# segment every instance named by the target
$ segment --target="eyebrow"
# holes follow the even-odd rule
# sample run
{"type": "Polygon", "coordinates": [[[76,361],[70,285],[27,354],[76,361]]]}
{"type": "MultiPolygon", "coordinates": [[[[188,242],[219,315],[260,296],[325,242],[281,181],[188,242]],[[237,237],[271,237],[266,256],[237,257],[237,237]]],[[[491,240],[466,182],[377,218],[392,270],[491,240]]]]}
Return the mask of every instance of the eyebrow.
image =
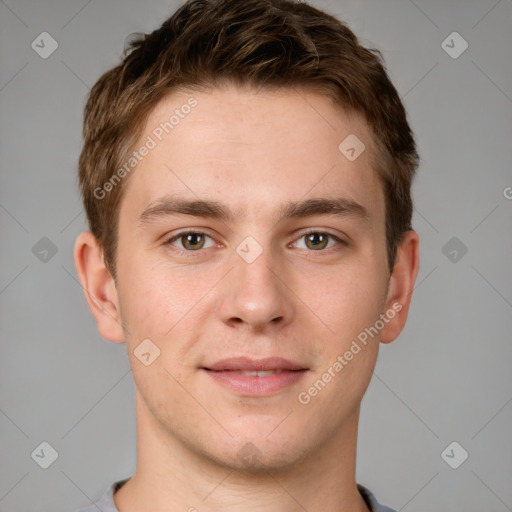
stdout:
{"type": "MultiPolygon", "coordinates": [[[[173,196],[165,196],[150,204],[139,216],[139,223],[141,227],[159,218],[176,215],[187,215],[198,217],[216,219],[226,222],[232,222],[236,219],[240,220],[246,216],[242,208],[232,211],[225,205],[217,201],[209,200],[191,200],[173,196]]],[[[315,198],[298,201],[291,201],[281,206],[279,220],[303,218],[318,215],[333,215],[354,217],[366,221],[370,220],[369,212],[363,205],[347,198],[337,197],[339,198],[315,198]]]]}

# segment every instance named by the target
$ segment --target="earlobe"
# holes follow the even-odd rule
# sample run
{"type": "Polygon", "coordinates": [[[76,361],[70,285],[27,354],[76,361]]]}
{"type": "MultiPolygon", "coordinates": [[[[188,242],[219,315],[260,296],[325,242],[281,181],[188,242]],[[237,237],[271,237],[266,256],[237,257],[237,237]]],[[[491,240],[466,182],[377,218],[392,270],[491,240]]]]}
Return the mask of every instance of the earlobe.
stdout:
{"type": "Polygon", "coordinates": [[[102,251],[97,240],[89,230],[80,234],[76,240],[74,250],[74,260],[78,275],[87,301],[92,313],[96,320],[99,332],[102,337],[113,342],[124,342],[124,335],[121,320],[118,295],[114,280],[105,265],[102,251]]]}
{"type": "Polygon", "coordinates": [[[385,310],[389,319],[381,333],[381,343],[389,343],[395,340],[403,329],[406,322],[413,291],[419,267],[419,235],[413,230],[408,230],[403,236],[398,248],[394,267],[389,282],[385,310]]]}

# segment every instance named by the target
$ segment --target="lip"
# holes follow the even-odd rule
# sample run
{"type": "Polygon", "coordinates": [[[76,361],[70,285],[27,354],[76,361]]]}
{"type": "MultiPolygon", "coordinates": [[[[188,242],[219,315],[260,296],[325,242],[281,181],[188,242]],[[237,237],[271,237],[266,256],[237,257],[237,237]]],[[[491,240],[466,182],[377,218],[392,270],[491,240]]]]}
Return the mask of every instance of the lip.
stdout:
{"type": "Polygon", "coordinates": [[[221,360],[202,368],[207,370],[218,371],[273,371],[282,370],[291,371],[305,370],[309,369],[302,365],[280,357],[272,357],[261,359],[253,359],[246,357],[235,357],[221,360]]]}
{"type": "Polygon", "coordinates": [[[268,396],[279,392],[297,383],[310,370],[297,363],[281,358],[252,359],[245,357],[239,357],[222,360],[201,369],[218,384],[244,396],[268,396]],[[280,372],[267,375],[248,375],[241,372],[270,372],[268,371],[280,372]]]}

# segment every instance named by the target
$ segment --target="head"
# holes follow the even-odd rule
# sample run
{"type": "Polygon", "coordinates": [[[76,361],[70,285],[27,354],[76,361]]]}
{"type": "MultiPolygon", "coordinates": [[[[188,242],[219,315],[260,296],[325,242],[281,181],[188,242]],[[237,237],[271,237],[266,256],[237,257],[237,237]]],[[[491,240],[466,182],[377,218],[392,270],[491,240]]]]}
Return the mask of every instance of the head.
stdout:
{"type": "Polygon", "coordinates": [[[90,228],[102,247],[108,269],[116,278],[116,254],[120,203],[134,166],[127,164],[138,143],[149,114],[166,95],[184,88],[203,90],[227,83],[258,89],[292,89],[302,88],[322,94],[344,109],[360,113],[368,124],[372,136],[374,169],[383,187],[386,210],[386,236],[388,267],[392,271],[397,247],[403,233],[411,229],[412,206],[411,183],[419,161],[415,144],[399,95],[388,77],[379,50],[362,48],[353,32],[339,20],[304,3],[292,0],[236,1],[197,0],[187,2],[157,30],[132,42],[122,63],[104,74],[91,90],[85,109],[83,134],[84,144],[79,163],[79,180],[90,228]]]}
{"type": "Polygon", "coordinates": [[[346,24],[304,3],[290,0],[191,0],[184,5],[157,30],[132,42],[122,63],[103,75],[92,89],[85,108],[83,149],[79,160],[79,179],[90,230],[78,239],[74,254],[78,271],[101,334],[110,341],[127,342],[140,403],[149,425],[217,461],[235,460],[240,447],[251,440],[272,461],[283,466],[306,456],[355,418],[376,360],[379,342],[393,341],[403,328],[418,267],[418,238],[411,226],[411,183],[419,159],[400,97],[390,81],[378,50],[363,48],[346,24]],[[211,380],[211,367],[225,357],[285,357],[304,368],[300,380],[263,398],[236,393],[211,380]],[[141,364],[135,353],[144,339],[157,358],[149,365],[141,364]],[[293,421],[283,423],[270,439],[267,435],[283,418],[283,409],[297,408],[293,421]],[[349,159],[343,149],[343,140],[357,141],[357,158],[349,159]],[[184,228],[203,235],[183,236],[184,228]],[[306,442],[299,434],[306,430],[311,434],[306,442]],[[187,201],[177,213],[177,199],[187,201]],[[203,415],[206,407],[218,421],[203,415]]]}

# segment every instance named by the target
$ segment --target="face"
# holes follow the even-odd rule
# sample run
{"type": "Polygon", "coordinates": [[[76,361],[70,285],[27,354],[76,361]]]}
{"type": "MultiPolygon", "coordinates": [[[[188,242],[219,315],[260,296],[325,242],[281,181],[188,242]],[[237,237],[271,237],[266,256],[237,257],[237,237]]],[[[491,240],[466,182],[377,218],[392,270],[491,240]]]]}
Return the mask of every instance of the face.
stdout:
{"type": "Polygon", "coordinates": [[[321,95],[290,90],[250,92],[228,87],[207,92],[174,93],[163,100],[150,115],[140,143],[151,147],[128,178],[120,209],[116,299],[139,398],[138,413],[164,437],[216,462],[237,468],[248,463],[281,468],[303,459],[351,428],[357,419],[360,401],[369,383],[383,333],[396,328],[401,305],[392,304],[386,254],[384,193],[371,164],[371,137],[365,122],[356,114],[349,115],[321,95]],[[339,150],[340,144],[352,133],[367,147],[354,161],[351,149],[339,150]],[[174,113],[172,128],[162,128],[174,113]]]}

